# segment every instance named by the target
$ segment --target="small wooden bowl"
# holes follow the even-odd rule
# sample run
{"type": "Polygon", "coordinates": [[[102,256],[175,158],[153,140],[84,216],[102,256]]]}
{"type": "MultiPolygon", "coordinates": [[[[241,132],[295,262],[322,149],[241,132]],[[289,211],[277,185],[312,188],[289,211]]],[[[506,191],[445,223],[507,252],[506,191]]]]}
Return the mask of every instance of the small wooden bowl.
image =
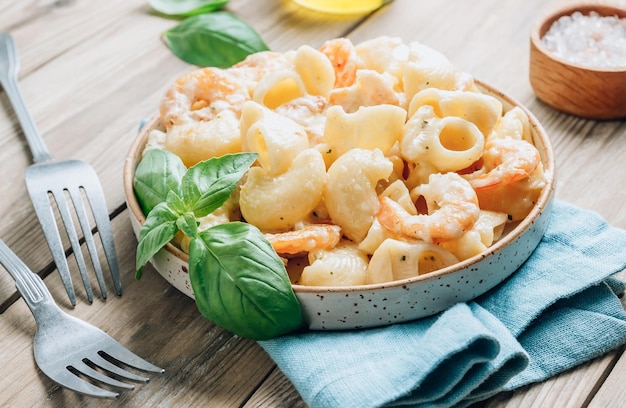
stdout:
{"type": "Polygon", "coordinates": [[[552,107],[563,112],[584,118],[605,120],[626,118],[626,67],[614,68],[602,68],[590,67],[573,64],[553,55],[542,42],[542,38],[556,20],[565,15],[572,15],[576,10],[587,16],[594,11],[601,16],[616,16],[620,18],[626,18],[626,9],[620,8],[600,2],[592,2],[584,4],[569,5],[552,12],[539,19],[532,28],[530,42],[530,83],[537,97],[552,107]]]}

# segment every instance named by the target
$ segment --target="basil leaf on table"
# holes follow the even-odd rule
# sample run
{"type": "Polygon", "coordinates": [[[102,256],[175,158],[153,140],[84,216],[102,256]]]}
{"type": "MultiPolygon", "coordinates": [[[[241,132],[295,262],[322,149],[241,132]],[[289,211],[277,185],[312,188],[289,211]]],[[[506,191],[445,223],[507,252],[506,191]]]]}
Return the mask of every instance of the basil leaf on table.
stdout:
{"type": "Polygon", "coordinates": [[[170,191],[179,192],[183,176],[187,170],[182,161],[177,155],[161,149],[152,149],[146,152],[135,170],[134,179],[133,184],[136,196],[144,214],[147,214],[158,204],[165,201],[170,191]]]}
{"type": "Polygon", "coordinates": [[[240,336],[257,340],[273,338],[300,329],[304,323],[299,303],[294,293],[284,265],[270,244],[256,227],[246,223],[232,222],[214,226],[200,233],[190,244],[189,274],[198,309],[206,318],[240,336]]]}
{"type": "Polygon", "coordinates": [[[202,67],[212,66],[222,68],[227,68],[244,59],[249,55],[256,52],[270,50],[255,30],[245,22],[229,12],[218,11],[213,13],[197,15],[187,18],[171,29],[163,33],[163,40],[173,53],[185,62],[202,67]]]}
{"type": "Polygon", "coordinates": [[[149,5],[155,10],[163,14],[171,16],[189,16],[211,12],[223,7],[230,1],[228,0],[150,0],[149,5]]]}

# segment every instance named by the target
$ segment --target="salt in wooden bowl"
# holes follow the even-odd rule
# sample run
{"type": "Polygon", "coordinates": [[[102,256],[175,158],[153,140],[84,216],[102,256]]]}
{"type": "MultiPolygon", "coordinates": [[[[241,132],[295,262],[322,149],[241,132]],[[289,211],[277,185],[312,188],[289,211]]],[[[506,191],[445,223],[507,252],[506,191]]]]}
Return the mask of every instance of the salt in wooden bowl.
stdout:
{"type": "Polygon", "coordinates": [[[616,17],[622,19],[626,18],[626,9],[601,2],[592,2],[583,4],[569,4],[540,17],[532,28],[530,38],[530,60],[529,75],[531,85],[537,97],[550,106],[565,113],[589,119],[605,120],[626,118],[626,66],[618,67],[599,67],[573,63],[562,57],[557,56],[547,48],[542,39],[555,22],[562,16],[572,16],[576,11],[587,17],[594,11],[600,16],[616,17]]]}

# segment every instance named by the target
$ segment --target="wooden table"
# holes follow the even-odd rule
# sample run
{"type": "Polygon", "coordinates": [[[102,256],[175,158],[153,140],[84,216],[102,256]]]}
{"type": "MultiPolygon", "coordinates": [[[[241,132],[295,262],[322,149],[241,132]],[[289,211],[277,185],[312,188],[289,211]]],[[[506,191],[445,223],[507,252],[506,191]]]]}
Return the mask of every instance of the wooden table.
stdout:
{"type": "MultiPolygon", "coordinates": [[[[0,272],[0,407],[124,406],[128,407],[169,406],[304,407],[296,390],[255,342],[237,338],[201,317],[193,301],[176,290],[149,267],[140,282],[134,279],[135,238],[131,230],[122,187],[122,167],[128,149],[141,120],[155,113],[164,91],[174,78],[193,68],[175,57],[160,40],[160,34],[178,22],[153,14],[145,0],[38,0],[1,0],[0,5],[0,31],[10,32],[18,45],[21,63],[20,88],[54,158],[82,158],[95,168],[101,179],[111,214],[125,294],[88,304],[82,288],[78,287],[78,305],[72,309],[63,290],[28,197],[22,175],[32,158],[5,94],[0,91],[0,180],[2,188],[0,236],[32,269],[42,275],[61,308],[102,328],[134,351],[167,370],[165,374],[124,394],[116,401],[90,399],[59,388],[36,368],[31,350],[35,324],[24,302],[19,299],[8,273],[0,272]]],[[[613,225],[626,229],[626,191],[623,182],[626,171],[626,121],[597,122],[561,114],[536,99],[528,82],[529,29],[534,20],[557,1],[499,0],[396,0],[369,16],[334,17],[304,10],[287,0],[232,0],[227,7],[257,30],[273,50],[285,51],[306,43],[317,47],[328,38],[347,36],[356,42],[382,35],[400,36],[406,41],[418,40],[444,53],[460,69],[516,98],[533,112],[547,129],[556,152],[558,171],[557,197],[585,208],[595,209],[613,225]]],[[[489,407],[626,406],[626,358],[619,349],[546,382],[498,396],[483,405],[489,407]]]]}

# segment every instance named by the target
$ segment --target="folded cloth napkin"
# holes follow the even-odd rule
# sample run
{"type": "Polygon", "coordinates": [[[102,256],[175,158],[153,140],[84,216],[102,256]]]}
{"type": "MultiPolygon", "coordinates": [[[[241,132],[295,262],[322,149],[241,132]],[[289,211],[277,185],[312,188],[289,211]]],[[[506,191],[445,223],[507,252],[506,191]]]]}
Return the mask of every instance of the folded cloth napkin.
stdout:
{"type": "Polygon", "coordinates": [[[625,284],[612,276],[626,268],[626,230],[611,227],[598,214],[556,200],[546,234],[527,262],[505,282],[474,301],[458,304],[435,316],[385,327],[351,331],[309,332],[285,336],[260,343],[294,385],[309,407],[369,407],[392,406],[427,407],[463,407],[490,397],[501,391],[514,389],[533,382],[539,382],[618,347],[626,342],[626,315],[618,296],[624,292],[625,284]]]}

